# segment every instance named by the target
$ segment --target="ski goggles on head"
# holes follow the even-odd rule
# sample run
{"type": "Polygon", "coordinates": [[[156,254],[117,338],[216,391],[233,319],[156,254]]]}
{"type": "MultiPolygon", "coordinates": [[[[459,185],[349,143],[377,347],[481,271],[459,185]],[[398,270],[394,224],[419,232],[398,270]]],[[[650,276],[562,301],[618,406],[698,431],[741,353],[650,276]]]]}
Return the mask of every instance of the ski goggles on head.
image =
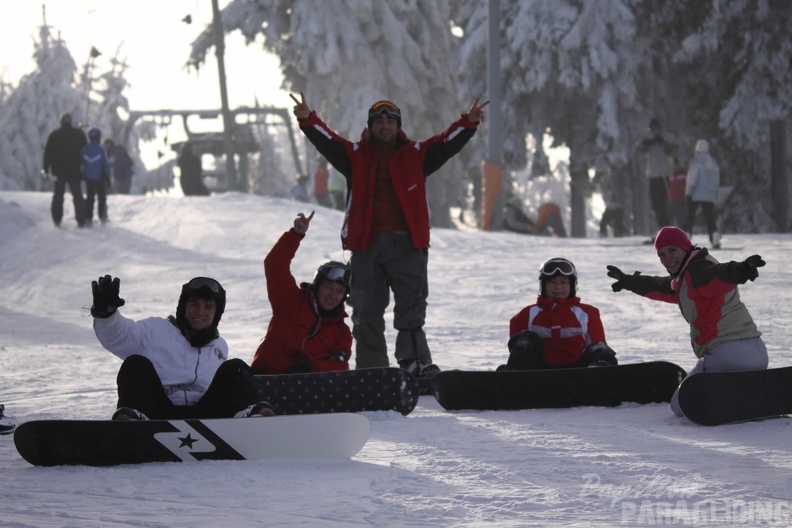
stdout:
{"type": "Polygon", "coordinates": [[[368,116],[370,119],[378,117],[383,114],[397,120],[401,119],[401,114],[399,108],[389,101],[381,101],[376,103],[370,108],[368,116]]]}
{"type": "Polygon", "coordinates": [[[219,282],[213,279],[205,277],[196,277],[189,281],[186,286],[188,290],[198,290],[202,288],[206,288],[213,293],[220,295],[222,288],[219,283],[219,282]]]}
{"type": "Polygon", "coordinates": [[[544,275],[551,276],[560,273],[566,276],[575,275],[576,271],[572,263],[564,259],[551,259],[544,263],[540,271],[544,275]]]}
{"type": "Polygon", "coordinates": [[[334,267],[327,269],[324,273],[324,280],[328,280],[344,285],[348,289],[351,285],[351,272],[347,269],[340,267],[334,267]]]}

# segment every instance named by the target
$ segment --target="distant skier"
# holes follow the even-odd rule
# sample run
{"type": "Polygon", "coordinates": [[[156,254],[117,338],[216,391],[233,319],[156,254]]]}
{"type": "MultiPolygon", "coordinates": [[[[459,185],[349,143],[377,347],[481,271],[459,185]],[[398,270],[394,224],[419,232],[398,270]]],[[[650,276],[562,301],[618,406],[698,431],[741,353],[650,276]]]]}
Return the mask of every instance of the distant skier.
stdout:
{"type": "Polygon", "coordinates": [[[42,170],[42,177],[50,173],[55,177],[54,190],[51,206],[51,215],[55,226],[60,226],[63,216],[63,204],[66,185],[72,195],[77,225],[82,228],[85,224],[85,208],[82,187],[81,160],[81,148],[87,144],[86,136],[81,129],[72,127],[72,114],[65,113],[60,116],[60,127],[49,135],[44,150],[42,170]]]}
{"type": "Polygon", "coordinates": [[[178,166],[180,170],[180,181],[183,192],[185,196],[209,196],[210,192],[203,181],[203,175],[201,157],[194,153],[193,146],[190,142],[185,142],[177,161],[178,166]]]}
{"type": "Polygon", "coordinates": [[[131,189],[131,180],[134,173],[134,164],[129,154],[123,145],[116,144],[112,139],[108,138],[103,141],[111,167],[111,175],[113,183],[113,192],[117,194],[129,194],[131,189]]]}
{"type": "MultiPolygon", "coordinates": [[[[693,246],[686,233],[677,227],[665,226],[656,234],[654,246],[661,263],[670,276],[646,276],[636,272],[629,276],[615,266],[607,265],[607,275],[617,281],[612,286],[613,292],[627,290],[653,300],[678,304],[683,316],[690,326],[691,345],[699,361],[687,376],[706,371],[730,371],[763,370],[768,367],[768,354],[760,332],[739,296],[738,285],[758,278],[758,268],[766,264],[759,255],[752,255],[742,262],[733,261],[721,264],[704,249],[693,246]]],[[[678,390],[672,398],[671,407],[675,414],[683,416],[678,404],[678,390]]]]}
{"type": "Polygon", "coordinates": [[[97,209],[98,217],[102,224],[107,223],[107,190],[110,184],[110,167],[105,149],[101,144],[101,131],[95,127],[88,132],[89,143],[81,149],[82,174],[86,184],[85,222],[86,226],[91,226],[93,222],[93,209],[95,196],[98,200],[97,209]]]}
{"type": "Polygon", "coordinates": [[[579,367],[617,365],[615,353],[606,343],[605,334],[598,309],[593,306],[581,303],[578,295],[578,276],[574,264],[566,258],[556,257],[543,263],[539,271],[539,294],[536,303],[523,308],[510,320],[509,358],[507,363],[496,370],[530,370],[548,368],[579,367]]]}
{"type": "Polygon", "coordinates": [[[117,379],[119,399],[113,420],[208,418],[271,416],[275,412],[267,402],[259,402],[250,367],[240,359],[228,359],[228,345],[216,330],[226,305],[226,292],[216,280],[197,276],[182,286],[175,317],[150,317],[136,322],[125,317],[116,309],[126,304],[119,296],[120,279],[105,275],[92,283],[93,301],[91,314],[94,318],[94,332],[103,347],[123,360],[117,379]]]}
{"type": "Polygon", "coordinates": [[[12,419],[4,414],[5,406],[0,403],[0,435],[12,434],[16,426],[12,419]]]}

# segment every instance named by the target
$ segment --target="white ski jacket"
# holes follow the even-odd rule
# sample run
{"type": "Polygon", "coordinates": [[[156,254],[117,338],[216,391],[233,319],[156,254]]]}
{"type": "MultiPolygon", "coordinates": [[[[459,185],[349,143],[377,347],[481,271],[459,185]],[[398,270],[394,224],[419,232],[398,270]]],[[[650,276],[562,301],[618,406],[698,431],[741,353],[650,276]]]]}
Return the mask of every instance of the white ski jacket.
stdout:
{"type": "Polygon", "coordinates": [[[195,404],[207,390],[217,370],[223,362],[228,359],[228,345],[221,336],[200,348],[193,347],[175,325],[165,318],[154,317],[136,321],[126,318],[117,311],[107,318],[94,318],[94,332],[104,348],[123,360],[132,355],[142,355],[152,362],[161,380],[166,393],[174,405],[182,406],[195,404]]]}

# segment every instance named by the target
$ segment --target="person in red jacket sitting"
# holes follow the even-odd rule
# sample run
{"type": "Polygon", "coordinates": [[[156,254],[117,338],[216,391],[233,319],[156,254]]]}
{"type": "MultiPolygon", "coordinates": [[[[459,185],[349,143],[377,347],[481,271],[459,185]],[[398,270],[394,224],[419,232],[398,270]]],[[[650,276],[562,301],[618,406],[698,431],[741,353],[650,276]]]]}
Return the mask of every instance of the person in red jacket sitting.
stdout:
{"type": "Polygon", "coordinates": [[[556,257],[548,260],[541,267],[539,273],[539,295],[536,303],[523,308],[510,321],[509,359],[507,364],[501,366],[496,370],[532,370],[536,369],[617,365],[615,353],[607,344],[598,309],[590,305],[581,303],[577,294],[577,272],[573,263],[567,259],[556,257]]]}
{"type": "Polygon", "coordinates": [[[343,305],[349,293],[352,277],[349,267],[344,263],[331,261],[321,265],[316,272],[313,282],[298,284],[290,271],[290,265],[314,215],[312,211],[309,217],[299,212],[292,228],[281,236],[264,260],[264,266],[268,296],[272,309],[272,316],[265,336],[257,350],[251,365],[259,374],[270,374],[348,370],[352,343],[352,333],[344,320],[347,316],[343,305]]]}

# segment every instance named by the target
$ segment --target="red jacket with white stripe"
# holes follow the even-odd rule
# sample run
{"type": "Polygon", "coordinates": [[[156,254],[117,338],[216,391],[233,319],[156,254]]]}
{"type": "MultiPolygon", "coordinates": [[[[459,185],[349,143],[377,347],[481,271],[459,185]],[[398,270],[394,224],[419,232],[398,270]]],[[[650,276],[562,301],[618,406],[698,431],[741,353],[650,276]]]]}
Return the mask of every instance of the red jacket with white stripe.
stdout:
{"type": "MultiPolygon", "coordinates": [[[[393,184],[407,223],[413,245],[417,250],[429,247],[430,218],[426,190],[426,178],[459,152],[475,133],[477,126],[464,115],[442,133],[422,141],[409,140],[400,129],[395,151],[389,156],[389,169],[393,184]]],[[[308,118],[299,122],[302,131],[317,149],[347,180],[348,195],[346,215],[341,235],[344,249],[365,250],[372,244],[374,232],[372,228],[378,156],[374,143],[365,139],[354,143],[337,135],[313,111],[308,118]]]]}
{"type": "Polygon", "coordinates": [[[344,320],[347,316],[342,304],[337,314],[329,317],[320,317],[311,284],[305,283],[298,285],[290,270],[290,264],[295,255],[303,236],[289,231],[284,233],[264,260],[268,297],[272,307],[272,316],[265,336],[255,354],[251,366],[268,374],[276,374],[298,363],[308,361],[313,372],[349,370],[348,361],[351,355],[352,337],[350,329],[344,320]]]}
{"type": "Polygon", "coordinates": [[[598,309],[590,305],[581,303],[579,297],[564,299],[555,299],[539,296],[536,304],[525,307],[510,320],[510,337],[525,330],[536,332],[542,338],[544,359],[548,367],[563,367],[573,364],[579,360],[586,346],[592,343],[606,343],[604,330],[598,309]]]}

